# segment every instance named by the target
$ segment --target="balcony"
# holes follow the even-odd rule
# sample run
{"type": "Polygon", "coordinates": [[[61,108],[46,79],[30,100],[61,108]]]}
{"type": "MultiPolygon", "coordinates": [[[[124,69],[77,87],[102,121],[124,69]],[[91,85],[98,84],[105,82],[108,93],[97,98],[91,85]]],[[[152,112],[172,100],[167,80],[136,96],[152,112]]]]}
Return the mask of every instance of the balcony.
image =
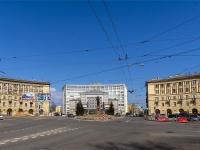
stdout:
{"type": "Polygon", "coordinates": [[[181,98],[177,100],[179,101],[177,102],[182,102],[183,99],[181,98]]]}
{"type": "Polygon", "coordinates": [[[196,98],[191,98],[190,102],[192,102],[192,103],[196,101],[196,98]]]}
{"type": "Polygon", "coordinates": [[[166,100],[165,104],[166,103],[170,103],[170,100],[166,100]]]}
{"type": "Polygon", "coordinates": [[[155,104],[157,104],[159,101],[160,100],[155,100],[155,104]]]}

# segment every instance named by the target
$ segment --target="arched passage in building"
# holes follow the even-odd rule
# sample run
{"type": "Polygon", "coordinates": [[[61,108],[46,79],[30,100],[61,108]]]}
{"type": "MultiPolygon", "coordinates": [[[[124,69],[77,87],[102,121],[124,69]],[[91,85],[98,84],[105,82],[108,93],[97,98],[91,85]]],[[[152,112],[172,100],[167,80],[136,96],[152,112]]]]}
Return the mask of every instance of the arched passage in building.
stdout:
{"type": "Polygon", "coordinates": [[[27,112],[30,114],[33,114],[33,109],[31,109],[27,112]]]}
{"type": "Polygon", "coordinates": [[[39,111],[40,116],[41,115],[43,114],[43,110],[41,108],[39,111]]]}
{"type": "Polygon", "coordinates": [[[171,109],[167,109],[167,115],[168,115],[172,114],[172,110],[171,109]]]}
{"type": "Polygon", "coordinates": [[[195,108],[193,108],[192,111],[193,114],[198,114],[198,110],[195,108]]]}
{"type": "Polygon", "coordinates": [[[182,115],[184,113],[184,109],[179,109],[179,111],[182,115]]]}
{"type": "Polygon", "coordinates": [[[12,109],[10,107],[7,111],[7,116],[12,116],[12,109]]]}
{"type": "Polygon", "coordinates": [[[19,109],[18,112],[23,112],[23,109],[19,109]]]}
{"type": "Polygon", "coordinates": [[[158,109],[156,109],[155,112],[156,114],[160,114],[160,110],[158,109]]]}

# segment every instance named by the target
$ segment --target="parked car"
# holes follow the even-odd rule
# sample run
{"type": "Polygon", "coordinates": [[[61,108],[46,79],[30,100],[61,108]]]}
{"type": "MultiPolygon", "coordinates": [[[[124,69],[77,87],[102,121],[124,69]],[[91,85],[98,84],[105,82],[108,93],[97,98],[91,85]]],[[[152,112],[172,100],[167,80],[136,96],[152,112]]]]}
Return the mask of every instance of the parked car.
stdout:
{"type": "Polygon", "coordinates": [[[120,113],[116,113],[115,116],[116,117],[121,117],[120,113]]]}
{"type": "Polygon", "coordinates": [[[183,122],[181,123],[185,122],[188,122],[186,115],[184,115],[180,114],[177,119],[178,122],[183,122]]]}
{"type": "Polygon", "coordinates": [[[59,116],[59,114],[60,113],[56,112],[55,111],[54,116],[59,116]]]}
{"type": "Polygon", "coordinates": [[[66,114],[62,114],[62,117],[66,117],[67,115],[66,114]]]}
{"type": "Polygon", "coordinates": [[[71,113],[66,115],[69,117],[73,117],[75,116],[71,113]]]}
{"type": "Polygon", "coordinates": [[[4,118],[0,113],[0,120],[3,120],[4,118]]]}
{"type": "Polygon", "coordinates": [[[200,114],[197,114],[199,119],[200,122],[200,114]]]}
{"type": "Polygon", "coordinates": [[[157,120],[155,121],[168,121],[168,118],[166,114],[160,114],[156,115],[155,119],[157,120]]]}
{"type": "Polygon", "coordinates": [[[126,113],[126,115],[128,118],[131,114],[132,113],[126,113]]]}
{"type": "Polygon", "coordinates": [[[199,121],[199,118],[197,114],[187,114],[187,120],[190,121],[199,121]]]}
{"type": "Polygon", "coordinates": [[[172,114],[168,115],[168,120],[171,121],[177,121],[177,119],[179,116],[179,114],[172,114]]]}

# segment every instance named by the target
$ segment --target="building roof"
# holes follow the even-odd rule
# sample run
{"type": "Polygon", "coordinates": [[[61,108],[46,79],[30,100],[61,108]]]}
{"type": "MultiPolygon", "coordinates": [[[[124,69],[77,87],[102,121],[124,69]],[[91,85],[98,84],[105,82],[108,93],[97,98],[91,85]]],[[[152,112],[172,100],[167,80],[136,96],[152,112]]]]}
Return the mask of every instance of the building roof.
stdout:
{"type": "Polygon", "coordinates": [[[19,79],[8,78],[4,77],[0,77],[0,81],[4,81],[15,82],[26,83],[39,84],[46,85],[50,85],[50,82],[42,81],[31,80],[19,79]]]}
{"type": "Polygon", "coordinates": [[[159,78],[159,77],[151,79],[151,80],[146,81],[146,83],[153,83],[162,82],[175,81],[180,80],[195,79],[200,78],[200,73],[195,72],[194,74],[189,74],[185,75],[181,74],[177,74],[174,76],[171,75],[167,78],[159,78]]]}

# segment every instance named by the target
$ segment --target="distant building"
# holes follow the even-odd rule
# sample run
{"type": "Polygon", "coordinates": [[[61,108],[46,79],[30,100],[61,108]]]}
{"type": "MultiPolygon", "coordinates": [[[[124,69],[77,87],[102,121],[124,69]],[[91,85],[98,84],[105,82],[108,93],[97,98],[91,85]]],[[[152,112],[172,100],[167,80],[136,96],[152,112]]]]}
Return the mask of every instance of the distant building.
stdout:
{"type": "Polygon", "coordinates": [[[39,81],[28,80],[16,79],[0,77],[0,114],[10,116],[16,116],[37,115],[45,115],[49,113],[50,88],[50,84],[49,82],[39,81]]]}
{"type": "Polygon", "coordinates": [[[100,99],[100,106],[101,110],[103,106],[102,104],[104,103],[105,110],[106,109],[110,108],[109,107],[111,100],[115,108],[115,112],[119,112],[124,114],[126,113],[128,109],[127,102],[127,90],[125,84],[100,84],[96,83],[98,84],[81,85],[77,85],[67,84],[62,88],[62,99],[63,103],[62,108],[62,113],[66,114],[69,113],[75,113],[76,109],[76,105],[80,100],[82,103],[84,108],[87,112],[85,113],[95,113],[96,107],[96,105],[97,107],[96,100],[97,95],[100,99]]]}
{"type": "Polygon", "coordinates": [[[199,73],[195,73],[191,75],[184,75],[178,74],[173,77],[174,76],[170,76],[167,78],[162,78],[164,79],[157,78],[147,81],[146,82],[146,102],[149,114],[156,114],[160,113],[167,114],[178,113],[182,112],[193,113],[200,113],[200,75],[199,73]]]}
{"type": "Polygon", "coordinates": [[[60,113],[61,113],[62,109],[62,106],[56,106],[56,108],[55,112],[60,113]]]}

